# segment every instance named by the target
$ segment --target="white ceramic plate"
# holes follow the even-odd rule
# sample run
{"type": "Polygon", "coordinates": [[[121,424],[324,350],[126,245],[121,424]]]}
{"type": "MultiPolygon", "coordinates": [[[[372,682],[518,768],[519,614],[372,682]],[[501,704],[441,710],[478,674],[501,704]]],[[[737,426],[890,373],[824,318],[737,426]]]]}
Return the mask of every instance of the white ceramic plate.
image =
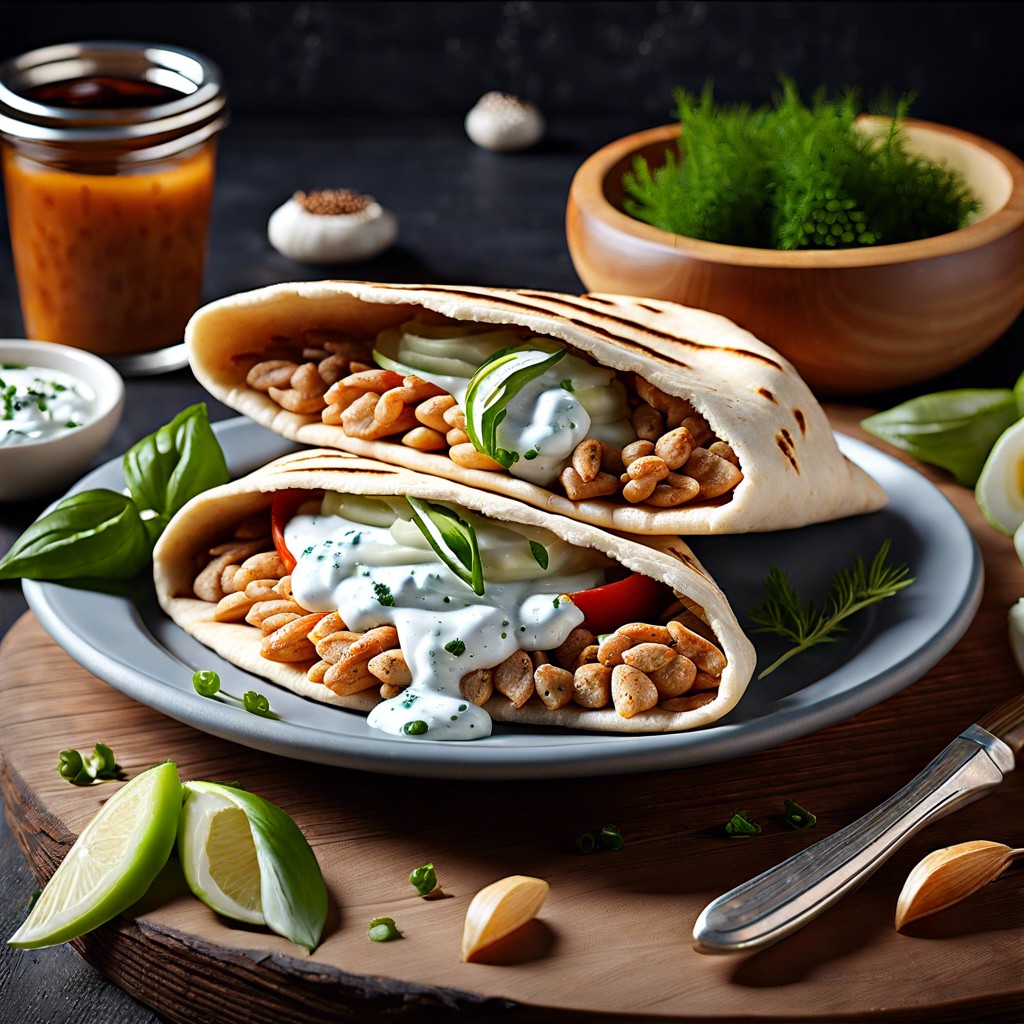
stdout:
{"type": "MultiPolygon", "coordinates": [[[[916,584],[850,620],[850,630],[837,642],[806,651],[764,681],[753,680],[737,708],[714,725],[694,732],[643,736],[621,736],[498,724],[488,739],[462,743],[390,737],[368,728],[363,715],[304,699],[226,663],[175,626],[160,610],[150,585],[130,597],[85,592],[64,585],[26,581],[24,588],[31,609],[58,643],[88,671],[139,702],[202,731],[263,751],[311,761],[382,773],[465,779],[521,779],[643,772],[718,761],[769,748],[840,721],[895,694],[935,665],[966,631],[980,603],[983,578],[981,555],[967,526],[948,500],[920,474],[865,444],[840,435],[841,449],[879,481],[891,498],[887,509],[873,514],[790,531],[729,537],[694,538],[691,545],[725,592],[740,620],[763,599],[762,581],[773,564],[783,568],[803,596],[821,599],[836,569],[872,556],[887,537],[892,539],[891,558],[909,563],[916,584]],[[201,697],[192,689],[192,673],[200,668],[218,671],[225,691],[238,695],[251,688],[267,695],[279,721],[244,713],[236,704],[201,697]]],[[[232,471],[240,475],[296,447],[241,417],[215,426],[232,471]]],[[[73,490],[124,487],[119,458],[90,473],[73,490]]],[[[762,667],[784,650],[781,640],[753,635],[762,667]]]]}

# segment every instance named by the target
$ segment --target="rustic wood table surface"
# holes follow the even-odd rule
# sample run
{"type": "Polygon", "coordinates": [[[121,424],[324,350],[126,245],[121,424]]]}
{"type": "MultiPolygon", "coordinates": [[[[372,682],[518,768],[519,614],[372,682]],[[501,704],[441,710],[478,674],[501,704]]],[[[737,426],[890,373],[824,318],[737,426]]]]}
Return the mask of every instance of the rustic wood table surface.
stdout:
{"type": "MultiPolygon", "coordinates": [[[[266,757],[166,720],[100,684],[59,652],[29,615],[18,584],[0,583],[2,783],[8,824],[0,825],[0,930],[8,936],[23,918],[29,894],[59,859],[102,795],[67,787],[51,769],[58,748],[116,738],[119,757],[135,766],[173,755],[187,777],[239,778],[288,808],[326,857],[334,900],[324,966],[257,932],[231,930],[173,891],[137,921],[124,919],[76,945],[29,953],[0,949],[0,1021],[26,1023],[370,1019],[580,1019],[580,1011],[666,1019],[1019,1021],[1023,1016],[1021,872],[1011,873],[960,907],[902,936],[892,931],[891,913],[902,879],[920,856],[938,846],[981,837],[1024,846],[1020,816],[1021,780],[1012,775],[998,792],[920,833],[861,889],[797,936],[760,954],[727,959],[699,957],[688,945],[694,915],[710,898],[805,846],[809,837],[774,824],[749,843],[720,838],[721,817],[741,807],[769,822],[784,797],[798,795],[820,815],[814,839],[834,831],[895,791],[964,727],[1022,686],[1006,642],[1006,611],[1024,591],[1024,572],[1009,541],[986,525],[968,492],[940,473],[924,470],[968,520],[982,551],[987,579],[982,607],[965,637],[925,676],[891,699],[830,728],[761,753],[714,766],[548,785],[444,783],[378,777],[266,757]],[[563,886],[521,948],[507,952],[508,962],[465,968],[444,947],[457,939],[466,900],[475,886],[511,871],[540,874],[563,886]],[[404,899],[408,938],[385,948],[343,939],[344,926],[379,912],[381,874],[431,857],[445,857],[457,886],[452,899],[431,906],[404,899]],[[616,856],[580,858],[564,846],[575,824],[614,820],[630,841],[616,856]]],[[[207,299],[278,281],[328,276],[581,290],[566,251],[561,216],[573,169],[596,146],[644,125],[587,120],[552,124],[547,143],[531,155],[503,156],[473,149],[457,124],[426,121],[400,124],[237,122],[224,137],[212,229],[207,299]],[[275,254],[266,243],[266,217],[292,190],[346,184],[373,192],[400,217],[398,247],[370,263],[326,270],[302,267],[275,254]]],[[[1024,327],[1019,321],[989,352],[954,374],[899,394],[863,396],[828,409],[836,427],[857,437],[864,407],[883,407],[911,394],[964,384],[1007,387],[1024,368],[1024,327]]],[[[187,370],[129,381],[125,418],[99,463],[115,456],[205,394],[187,370]]],[[[9,247],[0,250],[0,336],[21,334],[9,247]]],[[[4,551],[44,506],[0,506],[0,552],[4,551]]],[[[230,412],[210,401],[215,421],[230,412]]]]}

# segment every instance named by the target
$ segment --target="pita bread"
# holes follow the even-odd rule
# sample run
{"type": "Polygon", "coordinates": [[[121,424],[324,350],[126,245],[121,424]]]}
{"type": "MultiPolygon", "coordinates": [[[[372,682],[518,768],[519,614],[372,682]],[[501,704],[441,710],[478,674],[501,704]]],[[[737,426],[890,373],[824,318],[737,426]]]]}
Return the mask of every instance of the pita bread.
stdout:
{"type": "Polygon", "coordinates": [[[615,732],[661,732],[687,730],[713,723],[737,704],[749,681],[756,661],[754,648],[742,631],[726,599],[683,541],[668,537],[636,538],[617,534],[542,511],[512,499],[363,458],[326,450],[305,450],[280,459],[246,477],[197,496],[174,517],[158,541],[154,554],[154,576],[159,604],[179,626],[232,663],[311,699],[366,712],[378,701],[377,688],[345,697],[306,677],[306,667],[268,661],[260,655],[261,630],[251,625],[214,621],[214,604],[195,598],[192,586],[198,571],[209,562],[211,548],[232,536],[236,524],[251,514],[268,509],[273,491],[292,488],[374,495],[403,495],[456,503],[482,515],[501,521],[543,527],[576,546],[597,548],[626,567],[668,584],[678,595],[701,607],[727,661],[715,699],[697,709],[673,712],[658,707],[626,719],[610,707],[591,711],[573,705],[550,711],[536,697],[519,709],[498,693],[484,706],[494,720],[615,732]]]}
{"type": "Polygon", "coordinates": [[[722,316],[668,302],[609,295],[573,296],[536,291],[440,286],[407,286],[331,281],[276,285],[222,299],[198,310],[186,329],[186,339],[194,373],[211,394],[231,408],[286,437],[313,446],[344,450],[514,498],[545,510],[599,526],[639,534],[695,535],[777,530],[873,511],[887,503],[885,493],[869,476],[842,456],[823,410],[793,367],[775,351],[722,316]],[[285,338],[294,339],[311,330],[338,331],[366,341],[368,350],[379,332],[415,317],[425,309],[458,321],[517,326],[567,343],[605,367],[636,374],[668,394],[689,400],[719,438],[729,443],[738,458],[744,477],[729,496],[708,503],[666,508],[630,504],[619,496],[573,502],[564,495],[502,472],[461,468],[443,453],[421,452],[393,440],[359,440],[314,414],[289,413],[267,395],[246,385],[246,372],[285,338]]]}

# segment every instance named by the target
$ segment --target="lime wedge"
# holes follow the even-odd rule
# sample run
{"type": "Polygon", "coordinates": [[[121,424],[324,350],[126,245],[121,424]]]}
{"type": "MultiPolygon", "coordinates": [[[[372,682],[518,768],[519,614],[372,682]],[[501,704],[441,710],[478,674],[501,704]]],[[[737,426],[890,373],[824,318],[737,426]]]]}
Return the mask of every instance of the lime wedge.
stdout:
{"type": "Polygon", "coordinates": [[[115,917],[142,897],[165,864],[173,847],[183,792],[174,762],[165,762],[138,775],[110,797],[84,829],[46,885],[24,923],[7,942],[12,946],[29,949],[56,945],[81,936],[115,917]]]}
{"type": "Polygon", "coordinates": [[[995,528],[1011,536],[1024,521],[1024,418],[1004,431],[993,446],[984,464],[976,485],[976,500],[984,515],[995,528]]]}
{"type": "Polygon", "coordinates": [[[327,913],[327,891],[316,858],[295,822],[281,808],[251,793],[225,785],[196,781],[185,784],[186,798],[178,825],[178,852],[187,883],[194,894],[216,912],[228,918],[252,924],[262,924],[311,951],[319,943],[327,913]]]}

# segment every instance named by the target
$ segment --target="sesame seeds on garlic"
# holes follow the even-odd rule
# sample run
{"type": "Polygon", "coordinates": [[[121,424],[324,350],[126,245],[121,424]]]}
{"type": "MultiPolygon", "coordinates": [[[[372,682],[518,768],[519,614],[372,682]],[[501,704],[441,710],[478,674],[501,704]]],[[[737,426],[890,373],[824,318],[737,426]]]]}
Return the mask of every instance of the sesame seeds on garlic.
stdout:
{"type": "Polygon", "coordinates": [[[268,237],[272,246],[284,256],[305,263],[333,263],[365,260],[381,253],[393,244],[397,235],[397,221],[393,214],[381,206],[373,197],[348,187],[297,192],[271,215],[268,224],[268,237]]]}
{"type": "Polygon", "coordinates": [[[485,93],[467,115],[465,122],[465,129],[470,139],[480,147],[491,150],[506,151],[526,149],[536,144],[542,138],[545,128],[544,118],[536,106],[513,95],[495,91],[485,93]]]}

